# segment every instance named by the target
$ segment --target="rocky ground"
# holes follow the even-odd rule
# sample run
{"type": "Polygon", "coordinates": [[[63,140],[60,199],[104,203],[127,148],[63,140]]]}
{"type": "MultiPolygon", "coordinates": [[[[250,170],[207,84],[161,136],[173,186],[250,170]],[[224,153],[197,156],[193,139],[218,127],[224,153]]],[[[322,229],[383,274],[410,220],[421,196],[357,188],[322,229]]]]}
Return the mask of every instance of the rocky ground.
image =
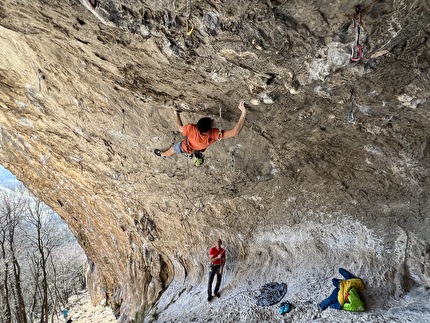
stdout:
{"type": "MultiPolygon", "coordinates": [[[[87,291],[83,291],[82,293],[70,297],[67,305],[69,309],[68,318],[69,320],[71,318],[73,322],[88,323],[112,323],[117,322],[114,316],[110,307],[100,305],[94,306],[91,301],[89,295],[87,291]]],[[[64,323],[64,318],[60,315],[53,321],[56,323],[64,323]]]]}
{"type": "Polygon", "coordinates": [[[206,272],[196,284],[176,283],[171,285],[151,313],[153,317],[147,317],[147,321],[202,322],[210,321],[215,322],[225,321],[232,322],[346,322],[427,322],[430,318],[430,307],[428,302],[430,291],[427,286],[417,286],[400,267],[414,268],[427,262],[427,255],[413,253],[423,243],[414,237],[407,237],[405,230],[393,228],[388,238],[381,239],[379,234],[345,215],[342,220],[335,218],[327,220],[323,224],[314,221],[291,228],[273,228],[270,235],[256,235],[253,252],[245,258],[249,261],[239,261],[237,252],[227,245],[227,250],[230,257],[223,280],[222,296],[208,303],[206,299],[206,272]],[[343,266],[362,278],[366,288],[362,293],[366,306],[365,313],[352,313],[330,309],[322,312],[317,308],[318,304],[334,290],[331,281],[333,277],[342,278],[338,272],[338,266],[343,266]],[[289,289],[282,301],[289,301],[293,306],[291,312],[283,316],[279,315],[279,304],[268,307],[256,306],[256,299],[263,285],[271,281],[287,283],[289,289]],[[409,285],[406,294],[403,289],[405,285],[409,285]],[[256,270],[250,270],[247,266],[253,266],[256,270]]]}

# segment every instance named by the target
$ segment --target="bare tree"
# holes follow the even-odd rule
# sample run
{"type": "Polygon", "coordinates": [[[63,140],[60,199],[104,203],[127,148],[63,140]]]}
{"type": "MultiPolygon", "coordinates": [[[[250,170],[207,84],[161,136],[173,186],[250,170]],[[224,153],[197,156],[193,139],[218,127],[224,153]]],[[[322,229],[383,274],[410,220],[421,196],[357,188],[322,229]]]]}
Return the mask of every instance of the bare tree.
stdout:
{"type": "MultiPolygon", "coordinates": [[[[2,224],[2,234],[5,236],[1,238],[4,243],[2,245],[2,253],[4,250],[4,255],[6,272],[4,284],[9,294],[8,284],[13,287],[12,292],[14,302],[13,306],[15,310],[14,313],[18,322],[27,323],[26,308],[21,283],[21,268],[17,256],[18,251],[16,245],[16,234],[18,226],[22,220],[23,208],[23,194],[21,192],[12,196],[11,194],[3,194],[0,199],[0,214],[3,219],[2,224]],[[9,280],[9,271],[11,271],[13,278],[13,284],[9,280]]],[[[12,305],[6,311],[10,310],[12,320],[12,305]]]]}
{"type": "Polygon", "coordinates": [[[74,291],[82,288],[83,275],[82,264],[85,260],[85,255],[63,221],[48,207],[32,195],[23,186],[13,191],[0,191],[0,323],[30,323],[37,322],[42,323],[53,322],[59,310],[67,305],[68,299],[74,291]]]}
{"type": "Polygon", "coordinates": [[[49,312],[49,299],[51,298],[49,292],[49,259],[51,258],[52,250],[60,244],[59,238],[55,227],[55,223],[52,219],[53,213],[39,200],[33,197],[27,200],[26,207],[26,216],[29,227],[29,231],[35,233],[32,235],[28,235],[28,239],[33,243],[37,250],[38,260],[34,260],[33,263],[39,265],[37,269],[41,272],[40,282],[41,300],[40,323],[48,322],[49,312]]]}
{"type": "Polygon", "coordinates": [[[9,266],[7,248],[6,241],[8,228],[7,225],[7,219],[3,215],[2,208],[0,211],[0,236],[1,252],[2,278],[0,285],[0,292],[1,294],[0,303],[2,311],[0,315],[1,321],[7,323],[12,323],[12,315],[10,302],[9,279],[9,266]]]}
{"type": "Polygon", "coordinates": [[[29,318],[30,322],[33,323],[35,318],[36,310],[39,303],[39,299],[38,295],[39,291],[38,287],[40,283],[39,281],[40,277],[40,259],[33,253],[28,253],[26,257],[29,264],[29,271],[30,277],[26,280],[29,280],[29,284],[31,284],[31,287],[28,292],[32,295],[28,306],[30,315],[29,318]]]}

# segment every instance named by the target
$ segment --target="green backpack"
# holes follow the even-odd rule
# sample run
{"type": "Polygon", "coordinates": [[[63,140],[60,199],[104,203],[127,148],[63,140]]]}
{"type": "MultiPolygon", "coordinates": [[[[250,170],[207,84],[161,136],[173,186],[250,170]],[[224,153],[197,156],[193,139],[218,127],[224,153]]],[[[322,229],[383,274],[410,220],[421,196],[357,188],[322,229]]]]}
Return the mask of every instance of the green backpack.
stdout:
{"type": "Polygon", "coordinates": [[[343,310],[355,312],[360,312],[364,311],[364,304],[359,295],[358,292],[355,287],[353,287],[349,290],[348,297],[348,302],[344,303],[343,308],[343,310]]]}

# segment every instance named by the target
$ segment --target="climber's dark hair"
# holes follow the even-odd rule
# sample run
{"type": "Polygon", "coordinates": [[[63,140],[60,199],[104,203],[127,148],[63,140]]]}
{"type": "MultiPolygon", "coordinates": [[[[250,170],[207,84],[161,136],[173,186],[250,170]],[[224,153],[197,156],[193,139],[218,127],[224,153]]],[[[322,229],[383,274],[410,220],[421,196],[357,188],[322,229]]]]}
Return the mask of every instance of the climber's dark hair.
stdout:
{"type": "Polygon", "coordinates": [[[208,117],[204,117],[199,120],[197,124],[197,127],[200,133],[202,134],[206,133],[210,131],[212,127],[212,119],[208,117]]]}

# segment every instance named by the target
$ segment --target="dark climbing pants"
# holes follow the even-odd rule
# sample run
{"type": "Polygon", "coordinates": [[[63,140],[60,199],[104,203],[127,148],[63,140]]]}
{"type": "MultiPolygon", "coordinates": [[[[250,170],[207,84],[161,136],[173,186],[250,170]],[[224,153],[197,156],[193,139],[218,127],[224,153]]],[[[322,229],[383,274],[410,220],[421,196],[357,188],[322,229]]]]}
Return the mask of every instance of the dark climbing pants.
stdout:
{"type": "Polygon", "coordinates": [[[216,283],[214,291],[214,293],[217,293],[219,290],[221,284],[221,280],[222,276],[220,273],[220,265],[211,265],[210,268],[209,278],[208,285],[208,296],[211,296],[212,294],[212,286],[215,275],[216,275],[216,283]]]}
{"type": "MultiPolygon", "coordinates": [[[[333,277],[332,282],[335,287],[331,295],[324,300],[320,303],[319,302],[319,307],[323,310],[327,309],[328,307],[339,310],[343,308],[341,306],[338,300],[338,294],[340,285],[339,281],[341,280],[334,278],[333,277]]],[[[339,268],[339,272],[345,279],[345,280],[354,278],[358,278],[346,270],[342,268],[339,268]]]]}
{"type": "Polygon", "coordinates": [[[323,310],[327,309],[329,307],[335,309],[339,309],[337,310],[343,309],[338,301],[338,295],[339,289],[337,288],[335,288],[330,296],[323,300],[319,305],[320,309],[323,310]]]}
{"type": "MultiPolygon", "coordinates": [[[[345,279],[346,280],[354,278],[358,278],[343,268],[339,268],[339,272],[345,279]]],[[[341,280],[334,278],[332,280],[333,285],[337,288],[339,289],[340,285],[339,286],[339,281],[341,280]]]]}

